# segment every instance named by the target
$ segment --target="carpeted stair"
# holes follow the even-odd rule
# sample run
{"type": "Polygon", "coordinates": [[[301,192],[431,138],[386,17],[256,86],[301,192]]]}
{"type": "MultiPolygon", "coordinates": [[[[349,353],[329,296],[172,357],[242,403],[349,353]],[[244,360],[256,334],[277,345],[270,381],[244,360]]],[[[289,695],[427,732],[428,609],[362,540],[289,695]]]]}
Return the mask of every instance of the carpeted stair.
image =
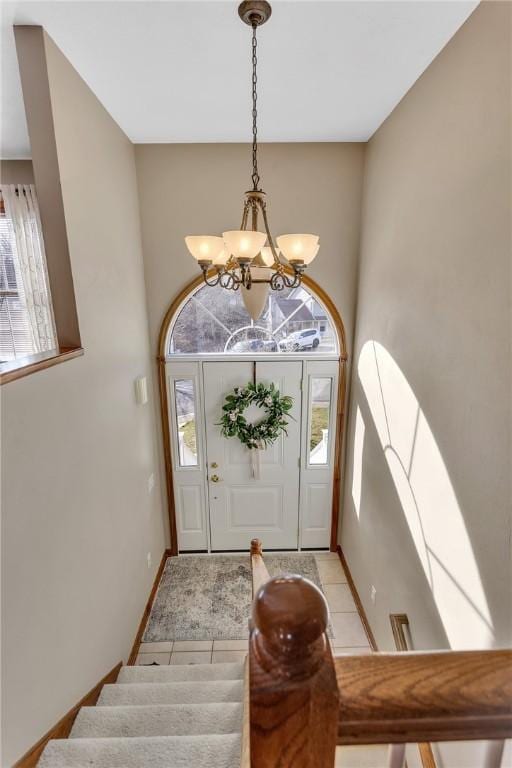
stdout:
{"type": "Polygon", "coordinates": [[[122,667],[116,684],[104,686],[95,707],[83,707],[76,718],[69,739],[49,741],[42,755],[37,768],[155,768],[240,768],[243,704],[243,664],[223,664],[170,666],[144,666],[122,667]]]}

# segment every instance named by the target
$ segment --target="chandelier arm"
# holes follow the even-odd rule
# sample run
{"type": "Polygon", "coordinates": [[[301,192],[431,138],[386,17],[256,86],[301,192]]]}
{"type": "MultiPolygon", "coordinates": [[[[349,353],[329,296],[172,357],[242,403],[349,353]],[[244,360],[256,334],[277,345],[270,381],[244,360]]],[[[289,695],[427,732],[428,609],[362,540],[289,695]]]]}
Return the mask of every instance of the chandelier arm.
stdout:
{"type": "Polygon", "coordinates": [[[275,248],[271,232],[270,231],[266,210],[266,205],[264,201],[260,199],[259,203],[262,213],[263,220],[266,233],[271,252],[274,258],[274,264],[271,266],[276,268],[284,265],[281,261],[275,248]]]}
{"type": "Polygon", "coordinates": [[[295,272],[294,278],[295,279],[291,280],[285,276],[285,282],[289,288],[293,288],[297,287],[301,284],[302,280],[300,274],[296,273],[295,272]]]}
{"type": "Polygon", "coordinates": [[[230,270],[225,270],[221,275],[220,283],[221,287],[227,290],[238,290],[240,282],[235,272],[230,270]]]}
{"type": "Polygon", "coordinates": [[[295,272],[293,278],[288,277],[285,272],[277,272],[270,278],[270,285],[272,290],[282,291],[285,287],[291,289],[299,287],[302,281],[300,273],[295,272]]]}
{"type": "Polygon", "coordinates": [[[258,229],[258,205],[256,201],[252,201],[252,206],[251,204],[252,212],[252,231],[257,231],[258,229]]]}
{"type": "Polygon", "coordinates": [[[203,273],[203,279],[206,285],[210,287],[216,287],[221,281],[222,276],[223,272],[216,270],[216,278],[208,278],[208,271],[210,267],[209,265],[200,265],[203,273]]]}
{"type": "Polygon", "coordinates": [[[248,199],[246,199],[244,203],[244,205],[241,225],[240,229],[242,230],[246,230],[247,228],[248,215],[249,211],[250,203],[248,199]]]}
{"type": "Polygon", "coordinates": [[[283,278],[281,274],[277,272],[272,275],[270,280],[270,284],[271,290],[277,291],[279,292],[283,290],[285,286],[283,278]]]}

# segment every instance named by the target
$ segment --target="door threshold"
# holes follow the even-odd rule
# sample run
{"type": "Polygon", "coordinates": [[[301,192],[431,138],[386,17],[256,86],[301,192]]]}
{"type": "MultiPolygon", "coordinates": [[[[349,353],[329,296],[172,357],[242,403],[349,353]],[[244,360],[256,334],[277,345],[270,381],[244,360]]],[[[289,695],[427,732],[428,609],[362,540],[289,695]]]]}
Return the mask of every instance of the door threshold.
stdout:
{"type": "MultiPolygon", "coordinates": [[[[233,550],[220,549],[222,550],[211,550],[210,552],[206,550],[188,550],[180,551],[177,555],[189,555],[228,554],[245,554],[249,555],[250,553],[248,549],[233,550]]],[[[330,552],[329,548],[305,549],[270,549],[265,548],[263,553],[280,553],[284,554],[293,553],[299,553],[312,554],[330,552]]]]}

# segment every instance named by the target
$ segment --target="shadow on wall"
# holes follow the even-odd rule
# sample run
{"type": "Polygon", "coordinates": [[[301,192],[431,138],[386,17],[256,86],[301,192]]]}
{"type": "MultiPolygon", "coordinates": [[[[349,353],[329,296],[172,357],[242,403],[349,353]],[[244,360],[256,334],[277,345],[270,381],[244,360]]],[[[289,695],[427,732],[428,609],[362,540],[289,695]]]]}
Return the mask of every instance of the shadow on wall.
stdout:
{"type": "MultiPolygon", "coordinates": [[[[433,434],[410,385],[395,361],[383,346],[373,340],[365,343],[358,360],[358,375],[409,530],[451,648],[485,648],[493,645],[494,628],[468,532],[447,470],[433,434]]],[[[355,419],[352,494],[356,515],[360,516],[365,432],[365,421],[358,405],[355,419]]]]}

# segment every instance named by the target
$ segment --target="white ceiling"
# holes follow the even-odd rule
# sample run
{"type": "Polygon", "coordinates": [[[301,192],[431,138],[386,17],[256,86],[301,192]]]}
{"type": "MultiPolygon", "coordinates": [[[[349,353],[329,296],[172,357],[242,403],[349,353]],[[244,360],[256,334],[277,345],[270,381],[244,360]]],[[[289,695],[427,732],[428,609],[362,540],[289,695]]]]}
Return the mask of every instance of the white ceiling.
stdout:
{"type": "MultiPolygon", "coordinates": [[[[2,101],[0,156],[6,158],[31,157],[12,33],[12,24],[42,24],[120,126],[134,142],[237,142],[250,140],[250,30],[238,19],[236,2],[211,1],[109,2],[43,2],[3,2],[1,27],[2,101]]],[[[449,2],[377,1],[362,2],[274,0],[272,18],[259,32],[259,121],[261,141],[366,141],[479,3],[462,0],[449,2]]]]}

